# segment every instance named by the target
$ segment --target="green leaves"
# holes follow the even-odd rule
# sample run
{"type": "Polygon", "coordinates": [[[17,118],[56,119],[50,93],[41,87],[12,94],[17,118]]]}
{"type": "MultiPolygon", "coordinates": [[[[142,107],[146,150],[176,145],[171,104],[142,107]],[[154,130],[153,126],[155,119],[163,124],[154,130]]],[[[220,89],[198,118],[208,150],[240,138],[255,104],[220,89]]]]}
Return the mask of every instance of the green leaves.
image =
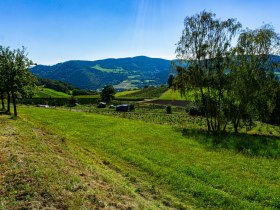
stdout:
{"type": "Polygon", "coordinates": [[[113,86],[112,85],[108,85],[104,87],[101,93],[101,95],[102,101],[107,102],[111,102],[114,98],[115,94],[115,90],[113,86]]]}
{"type": "Polygon", "coordinates": [[[209,131],[221,131],[221,129],[225,129],[229,122],[233,123],[236,133],[242,121],[257,119],[266,119],[272,111],[274,106],[276,90],[279,83],[273,75],[268,73],[280,66],[278,61],[273,60],[271,55],[280,53],[280,37],[270,25],[265,25],[258,29],[252,30],[247,29],[241,31],[236,46],[231,46],[232,40],[240,31],[242,25],[235,19],[229,19],[224,21],[216,18],[214,13],[204,11],[191,17],[186,17],[184,29],[176,50],[178,60],[173,63],[177,71],[177,75],[174,82],[175,89],[179,89],[183,95],[188,89],[192,90],[199,89],[199,93],[198,104],[202,104],[202,109],[205,110],[205,114],[209,131]]]}
{"type": "MultiPolygon", "coordinates": [[[[36,79],[29,70],[30,66],[33,65],[33,62],[27,58],[26,50],[23,46],[22,49],[11,50],[9,47],[5,47],[1,46],[0,49],[0,90],[7,93],[8,98],[10,94],[12,97],[14,108],[14,114],[17,115],[16,108],[16,97],[23,96],[28,96],[32,95],[33,90],[35,86],[36,79]]],[[[10,101],[8,99],[8,104],[10,101]]]]}

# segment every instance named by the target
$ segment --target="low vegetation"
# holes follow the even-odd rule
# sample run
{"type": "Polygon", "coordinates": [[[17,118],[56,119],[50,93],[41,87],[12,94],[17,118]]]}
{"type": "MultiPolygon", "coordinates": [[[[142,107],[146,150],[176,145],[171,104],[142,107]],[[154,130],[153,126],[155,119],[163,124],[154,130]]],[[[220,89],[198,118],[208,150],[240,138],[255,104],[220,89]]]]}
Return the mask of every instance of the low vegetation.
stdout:
{"type": "Polygon", "coordinates": [[[152,87],[146,87],[142,89],[139,91],[135,92],[125,95],[125,97],[132,97],[145,98],[149,99],[153,98],[157,98],[161,96],[167,89],[165,86],[156,87],[150,86],[152,87]]]}
{"type": "Polygon", "coordinates": [[[5,129],[0,129],[0,209],[75,209],[79,208],[83,209],[91,209],[95,208],[99,209],[114,208],[120,209],[137,208],[148,208],[155,209],[160,206],[160,202],[145,199],[137,193],[134,185],[130,185],[128,181],[118,173],[105,164],[104,159],[96,155],[94,150],[80,147],[65,137],[57,135],[49,130],[40,123],[28,121],[28,118],[22,117],[16,120],[12,120],[3,115],[0,118],[0,126],[5,129]]]}
{"type": "Polygon", "coordinates": [[[75,89],[76,89],[73,85],[60,81],[44,78],[38,78],[37,85],[38,86],[44,87],[47,88],[52,89],[58,92],[62,92],[67,94],[71,94],[71,92],[75,89]]]}
{"type": "Polygon", "coordinates": [[[1,123],[8,128],[1,132],[1,138],[7,139],[4,147],[6,152],[1,153],[1,167],[7,167],[11,169],[2,174],[0,194],[8,196],[0,196],[1,204],[4,208],[20,205],[27,208],[31,205],[52,206],[67,208],[88,208],[92,207],[103,208],[114,206],[118,208],[167,208],[249,209],[279,209],[280,185],[279,156],[280,152],[279,137],[271,137],[247,135],[215,135],[190,129],[186,130],[176,129],[168,125],[159,125],[152,123],[126,119],[120,120],[112,116],[104,116],[96,114],[49,109],[21,107],[20,111],[22,115],[21,119],[11,120],[1,116],[1,123]]]}
{"type": "Polygon", "coordinates": [[[67,93],[57,91],[49,88],[39,87],[38,86],[38,91],[35,91],[35,93],[33,97],[38,98],[61,98],[70,97],[70,95],[66,94],[67,93]]]}
{"type": "Polygon", "coordinates": [[[159,99],[166,100],[180,100],[195,101],[195,96],[194,91],[188,91],[184,93],[186,94],[182,95],[180,92],[180,91],[172,89],[171,87],[170,89],[169,89],[160,96],[159,99]]]}
{"type": "Polygon", "coordinates": [[[118,92],[114,95],[117,97],[123,97],[127,95],[136,93],[140,91],[140,89],[135,89],[137,90],[129,90],[118,92]]]}

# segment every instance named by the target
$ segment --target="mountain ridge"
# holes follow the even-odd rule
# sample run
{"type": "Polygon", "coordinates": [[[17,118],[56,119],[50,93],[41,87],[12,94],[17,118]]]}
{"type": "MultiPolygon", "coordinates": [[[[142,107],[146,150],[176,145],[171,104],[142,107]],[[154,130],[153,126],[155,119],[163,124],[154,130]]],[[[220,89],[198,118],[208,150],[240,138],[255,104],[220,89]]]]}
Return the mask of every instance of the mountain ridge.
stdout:
{"type": "MultiPolygon", "coordinates": [[[[56,65],[37,65],[30,70],[39,77],[44,78],[58,80],[69,83],[81,89],[90,90],[98,90],[109,84],[114,85],[115,88],[120,90],[137,88],[141,88],[147,86],[156,86],[167,83],[166,82],[171,69],[171,60],[160,58],[153,58],[145,56],[135,56],[137,57],[115,58],[108,58],[94,61],[80,60],[71,60],[55,64],[56,65]]],[[[271,59],[280,63],[280,56],[271,55],[271,59]]],[[[276,74],[280,80],[280,69],[277,69],[275,74],[276,74]]]]}
{"type": "Polygon", "coordinates": [[[169,60],[158,58],[152,58],[145,56],[135,56],[137,57],[115,58],[109,58],[101,60],[92,61],[82,60],[71,60],[53,65],[37,65],[30,70],[36,75],[42,78],[45,78],[59,80],[70,83],[82,89],[98,89],[103,87],[104,85],[109,84],[115,85],[115,88],[120,89],[139,88],[148,85],[160,85],[166,82],[171,65],[169,60]]]}

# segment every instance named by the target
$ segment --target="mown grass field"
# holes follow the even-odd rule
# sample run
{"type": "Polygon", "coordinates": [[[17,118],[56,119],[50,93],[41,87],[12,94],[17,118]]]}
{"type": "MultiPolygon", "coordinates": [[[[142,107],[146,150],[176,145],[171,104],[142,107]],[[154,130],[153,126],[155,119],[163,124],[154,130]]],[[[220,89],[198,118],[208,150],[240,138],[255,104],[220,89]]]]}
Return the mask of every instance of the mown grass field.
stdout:
{"type": "Polygon", "coordinates": [[[186,96],[181,96],[181,94],[178,90],[168,89],[167,91],[162,94],[159,98],[159,99],[164,100],[181,100],[194,101],[195,97],[195,95],[193,91],[186,92],[186,96]]]}
{"type": "Polygon", "coordinates": [[[125,97],[136,97],[149,99],[153,98],[157,98],[161,96],[167,89],[166,87],[146,87],[148,88],[144,88],[139,91],[134,92],[129,94],[126,94],[125,97]]]}
{"type": "Polygon", "coordinates": [[[129,90],[125,91],[117,92],[115,95],[115,97],[120,97],[125,96],[130,94],[139,92],[141,90],[129,90]]]}
{"type": "Polygon", "coordinates": [[[67,94],[62,92],[59,92],[49,88],[39,88],[38,92],[37,93],[36,92],[34,97],[39,98],[50,98],[48,97],[56,98],[60,98],[71,97],[67,94]]]}
{"type": "MultiPolygon", "coordinates": [[[[74,107],[69,108],[65,107],[60,109],[71,110],[81,112],[87,112],[109,116],[117,118],[122,118],[135,120],[157,124],[168,125],[178,128],[183,129],[185,128],[195,130],[198,132],[203,131],[207,131],[206,122],[205,117],[195,116],[190,116],[186,111],[185,107],[181,107],[175,106],[172,107],[172,114],[166,114],[166,105],[153,104],[141,102],[142,103],[134,103],[135,110],[131,112],[116,112],[115,109],[107,108],[100,109],[96,106],[88,105],[82,105],[74,107]]],[[[254,121],[253,127],[243,126],[239,129],[239,133],[246,134],[258,136],[280,137],[280,127],[276,125],[269,125],[258,121],[254,121]]],[[[227,128],[227,133],[233,133],[234,131],[232,124],[229,124],[227,128]]],[[[247,152],[252,152],[250,148],[249,146],[247,152]]],[[[238,147],[238,140],[236,143],[238,147]]],[[[228,144],[226,147],[230,147],[228,144]]]]}
{"type": "Polygon", "coordinates": [[[95,98],[93,99],[97,98],[96,99],[100,98],[100,95],[98,94],[94,95],[82,95],[74,96],[79,99],[80,98],[95,98]]]}
{"type": "Polygon", "coordinates": [[[89,150],[80,146],[66,138],[48,130],[48,128],[34,121],[27,121],[28,119],[23,117],[14,120],[7,116],[0,116],[0,209],[89,209],[127,209],[129,208],[144,209],[148,207],[154,209],[161,205],[160,202],[151,202],[143,198],[135,192],[135,186],[129,184],[129,182],[112,169],[106,165],[100,157],[96,155],[92,148],[89,150]]]}
{"type": "Polygon", "coordinates": [[[279,137],[272,137],[245,135],[224,135],[217,137],[206,133],[187,130],[183,133],[181,129],[168,125],[162,125],[130,119],[121,119],[111,116],[105,116],[98,114],[62,110],[21,107],[19,111],[21,118],[14,121],[1,116],[1,126],[7,128],[1,131],[1,143],[5,142],[2,148],[0,167],[14,165],[13,170],[5,171],[4,179],[2,173],[0,195],[11,195],[9,198],[0,196],[0,206],[14,205],[18,202],[25,205],[35,199],[38,205],[49,199],[49,205],[61,205],[65,207],[88,208],[93,206],[107,208],[114,206],[115,208],[166,209],[172,208],[215,209],[280,209],[280,200],[279,137]],[[221,146],[221,142],[231,142],[234,141],[244,142],[255,150],[260,150],[264,152],[244,153],[241,147],[237,150],[221,146]],[[30,178],[29,182],[22,183],[18,180],[30,178]],[[23,169],[28,171],[22,173],[23,169]]]}

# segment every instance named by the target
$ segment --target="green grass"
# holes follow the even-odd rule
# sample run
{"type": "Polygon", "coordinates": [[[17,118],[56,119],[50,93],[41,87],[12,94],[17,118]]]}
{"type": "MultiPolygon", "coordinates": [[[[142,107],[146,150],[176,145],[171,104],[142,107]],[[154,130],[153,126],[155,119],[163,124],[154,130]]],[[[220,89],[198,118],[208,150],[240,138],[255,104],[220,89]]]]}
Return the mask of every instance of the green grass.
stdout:
{"type": "Polygon", "coordinates": [[[126,90],[128,91],[117,92],[115,95],[115,97],[122,97],[127,95],[130,94],[139,92],[141,90],[126,90]]]}
{"type": "Polygon", "coordinates": [[[102,68],[101,66],[97,65],[96,65],[92,67],[93,69],[107,73],[118,73],[123,74],[127,72],[122,69],[123,68],[112,69],[102,68]]]}
{"type": "Polygon", "coordinates": [[[126,97],[131,97],[148,98],[157,98],[161,96],[167,89],[166,87],[147,87],[149,88],[145,88],[137,92],[131,93],[132,94],[127,94],[126,97]]]}
{"type": "Polygon", "coordinates": [[[61,92],[56,91],[52,89],[39,87],[39,89],[37,93],[36,92],[34,97],[39,98],[50,98],[48,97],[56,98],[60,98],[71,97],[68,94],[61,92]]]}
{"type": "Polygon", "coordinates": [[[186,96],[181,96],[180,92],[178,90],[174,91],[173,89],[168,89],[167,91],[162,94],[159,98],[159,99],[166,100],[181,100],[194,101],[195,98],[194,93],[193,91],[190,91],[186,93],[186,96]]]}
{"type": "MultiPolygon", "coordinates": [[[[135,103],[135,110],[132,112],[121,113],[123,112],[117,112],[113,109],[108,108],[100,109],[95,106],[89,105],[83,105],[71,108],[73,110],[87,112],[120,118],[124,118],[129,119],[136,120],[158,124],[171,125],[174,127],[182,129],[186,128],[203,132],[207,131],[206,120],[204,117],[194,116],[190,116],[186,111],[184,107],[172,107],[172,114],[166,114],[166,105],[161,105],[146,103],[135,103]]],[[[258,121],[254,121],[254,125],[250,128],[243,126],[238,130],[242,134],[250,134],[249,137],[253,135],[257,137],[252,137],[253,140],[260,136],[265,138],[268,137],[280,137],[280,127],[276,125],[271,125],[263,123],[258,121]]],[[[236,151],[241,149],[238,146],[238,140],[236,143],[228,141],[228,142],[224,141],[222,145],[219,145],[227,148],[234,147],[236,151]]],[[[256,149],[252,150],[249,145],[242,145],[244,150],[243,152],[253,153],[256,149]]],[[[229,124],[226,131],[229,133],[234,133],[234,130],[232,124],[229,124]]],[[[258,146],[260,150],[256,152],[259,154],[262,144],[258,146]]],[[[122,103],[115,101],[114,104],[116,105],[122,103]]],[[[274,150],[272,145],[270,151],[274,150]]],[[[134,103],[130,101],[129,103],[134,103]]]]}
{"type": "MultiPolygon", "coordinates": [[[[280,173],[278,156],[279,152],[279,138],[265,137],[225,135],[217,137],[201,132],[193,132],[186,130],[182,136],[182,131],[167,125],[160,125],[125,119],[120,120],[114,117],[80,112],[72,112],[60,110],[21,107],[19,112],[24,120],[15,121],[18,126],[35,127],[42,129],[48,134],[54,135],[56,138],[48,140],[55,145],[63,139],[63,146],[58,145],[59,149],[64,149],[74,157],[69,160],[75,169],[75,161],[80,161],[84,164],[77,168],[78,172],[84,168],[93,168],[98,171],[98,164],[94,161],[94,157],[101,160],[107,168],[98,173],[108,174],[108,170],[113,171],[106,179],[114,180],[113,185],[120,187],[117,191],[112,191],[114,196],[125,182],[127,186],[122,192],[131,198],[131,194],[135,196],[131,201],[144,203],[145,209],[154,207],[166,209],[170,208],[217,209],[279,209],[280,205],[280,173]],[[271,149],[272,144],[276,155],[274,159],[264,153],[244,154],[241,147],[239,152],[226,147],[220,147],[220,142],[235,141],[246,141],[250,147],[250,142],[256,146],[252,147],[258,150],[258,145],[268,145],[267,150],[271,149]]],[[[56,169],[52,172],[61,176],[57,182],[55,180],[57,175],[49,179],[58,185],[60,180],[65,185],[71,179],[66,173],[57,173],[62,169],[58,164],[56,169]]],[[[65,189],[72,190],[80,184],[80,179],[74,178],[65,189]]],[[[38,139],[33,142],[34,146],[42,144],[42,140],[38,139]]],[[[84,194],[74,194],[75,200],[84,194]]],[[[100,197],[106,200],[106,193],[100,197]]],[[[28,142],[28,130],[25,135],[28,142]]],[[[36,140],[36,134],[32,134],[36,140]]],[[[57,161],[62,160],[57,157],[57,161]]]]}
{"type": "Polygon", "coordinates": [[[109,208],[126,209],[130,208],[135,209],[143,209],[147,208],[154,209],[160,205],[160,203],[146,200],[136,193],[136,188],[103,162],[93,151],[79,146],[65,137],[56,135],[40,123],[33,121],[28,121],[24,117],[14,120],[2,115],[0,119],[0,209],[98,209],[109,208]]]}
{"type": "MultiPolygon", "coordinates": [[[[117,92],[115,95],[115,97],[121,97],[125,96],[129,94],[135,93],[141,90],[126,90],[128,91],[117,92]]],[[[100,98],[100,97],[99,93],[98,95],[84,95],[74,96],[79,99],[80,98],[100,98]]]]}
{"type": "Polygon", "coordinates": [[[93,99],[98,98],[100,98],[100,95],[99,94],[95,95],[82,95],[74,96],[79,99],[80,98],[95,98],[93,99]]]}

